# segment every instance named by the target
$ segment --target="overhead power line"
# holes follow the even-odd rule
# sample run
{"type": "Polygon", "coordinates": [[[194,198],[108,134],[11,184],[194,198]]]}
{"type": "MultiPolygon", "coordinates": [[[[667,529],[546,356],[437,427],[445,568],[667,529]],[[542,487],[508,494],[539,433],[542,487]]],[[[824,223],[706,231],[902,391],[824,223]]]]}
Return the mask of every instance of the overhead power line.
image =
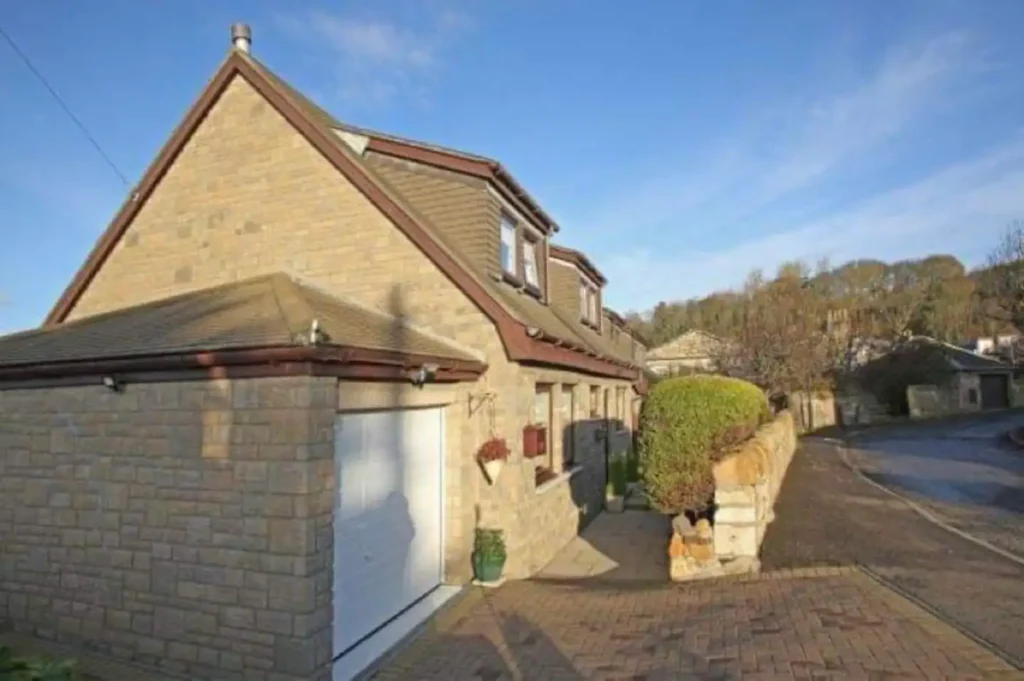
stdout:
{"type": "Polygon", "coordinates": [[[82,122],[75,114],[28,57],[4,29],[0,25],[0,34],[35,77],[46,89],[100,156],[126,187],[130,187],[131,184],[126,177],[119,169],[82,122]]]}

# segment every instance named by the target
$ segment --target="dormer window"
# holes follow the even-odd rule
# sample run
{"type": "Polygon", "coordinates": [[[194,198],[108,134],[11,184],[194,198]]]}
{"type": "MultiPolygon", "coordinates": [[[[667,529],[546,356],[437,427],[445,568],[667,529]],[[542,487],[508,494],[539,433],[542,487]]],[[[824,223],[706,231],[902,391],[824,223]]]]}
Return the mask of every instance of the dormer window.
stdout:
{"type": "Polygon", "coordinates": [[[530,227],[503,212],[500,221],[500,256],[504,279],[510,284],[529,293],[535,297],[542,298],[544,270],[542,266],[542,258],[545,251],[541,250],[543,235],[530,227]]]}
{"type": "Polygon", "coordinates": [[[600,329],[600,293],[598,287],[586,279],[582,279],[580,283],[580,295],[581,321],[586,324],[596,329],[600,329]]]}
{"type": "Polygon", "coordinates": [[[523,243],[523,277],[526,284],[539,289],[539,275],[538,271],[537,242],[533,241],[528,238],[524,238],[523,243]]]}
{"type": "Polygon", "coordinates": [[[501,252],[500,254],[502,267],[505,273],[513,276],[517,276],[516,248],[517,238],[517,226],[514,220],[506,215],[502,215],[500,227],[501,235],[501,252]]]}

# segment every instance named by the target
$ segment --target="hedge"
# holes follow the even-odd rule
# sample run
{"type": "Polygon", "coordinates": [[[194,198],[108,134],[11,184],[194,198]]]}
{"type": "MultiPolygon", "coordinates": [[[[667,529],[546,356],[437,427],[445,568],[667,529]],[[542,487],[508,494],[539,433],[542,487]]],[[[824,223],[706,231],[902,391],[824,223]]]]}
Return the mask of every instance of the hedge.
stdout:
{"type": "Polygon", "coordinates": [[[699,512],[706,510],[713,497],[712,464],[731,448],[753,435],[757,428],[768,419],[770,411],[766,397],[758,387],[742,380],[712,375],[699,375],[671,378],[660,381],[651,388],[641,410],[639,440],[645,490],[654,508],[664,513],[699,512]]]}

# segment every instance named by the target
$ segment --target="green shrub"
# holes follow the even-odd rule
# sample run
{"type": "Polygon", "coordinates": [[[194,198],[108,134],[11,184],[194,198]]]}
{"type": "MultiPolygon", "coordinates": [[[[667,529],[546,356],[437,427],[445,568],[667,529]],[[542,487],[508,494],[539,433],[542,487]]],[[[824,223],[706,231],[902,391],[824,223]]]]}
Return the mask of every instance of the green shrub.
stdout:
{"type": "Polygon", "coordinates": [[[626,478],[627,482],[634,483],[639,482],[641,478],[640,476],[639,457],[638,453],[632,448],[627,452],[626,467],[626,478]]]}
{"type": "Polygon", "coordinates": [[[16,657],[10,647],[0,647],[0,681],[73,681],[79,677],[76,672],[74,660],[67,660],[55,661],[40,657],[16,657]]]}
{"type": "Polygon", "coordinates": [[[506,559],[506,547],[502,530],[477,528],[475,531],[474,546],[474,552],[487,560],[500,560],[502,561],[506,559]]]}
{"type": "Polygon", "coordinates": [[[608,476],[607,491],[609,497],[618,496],[624,496],[626,492],[627,472],[627,463],[625,455],[621,454],[610,458],[608,464],[608,476]]]}
{"type": "Polygon", "coordinates": [[[732,378],[710,375],[697,375],[666,379],[651,388],[641,410],[639,429],[640,455],[646,492],[654,508],[665,513],[705,510],[713,496],[712,464],[731,448],[751,436],[769,416],[768,402],[762,391],[751,383],[732,378]]]}

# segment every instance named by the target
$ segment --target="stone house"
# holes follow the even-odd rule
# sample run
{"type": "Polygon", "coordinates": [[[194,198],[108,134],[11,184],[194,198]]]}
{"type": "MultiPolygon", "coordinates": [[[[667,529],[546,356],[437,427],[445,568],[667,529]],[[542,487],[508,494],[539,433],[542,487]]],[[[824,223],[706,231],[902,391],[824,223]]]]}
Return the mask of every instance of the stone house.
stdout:
{"type": "Polygon", "coordinates": [[[910,340],[909,344],[931,352],[945,365],[929,384],[907,386],[907,402],[911,418],[924,418],[953,413],[975,412],[984,410],[1007,408],[1017,403],[1012,366],[995,358],[987,356],[929,337],[917,336],[910,340]]]}
{"type": "Polygon", "coordinates": [[[607,455],[629,445],[633,402],[644,386],[630,346],[610,334],[599,305],[605,280],[581,268],[588,288],[564,284],[553,236],[560,228],[501,164],[491,159],[348,126],[330,116],[250,56],[247,29],[123,205],[40,329],[0,338],[0,622],[23,632],[76,645],[193,679],[344,679],[362,669],[469,581],[474,528],[500,528],[508,541],[507,576],[523,578],[537,571],[602,508],[607,455]],[[481,445],[492,437],[505,438],[512,454],[496,481],[487,480],[474,457],[481,445]],[[538,455],[527,458],[526,426],[542,426],[530,440],[538,455]]]}
{"type": "Polygon", "coordinates": [[[664,376],[695,371],[713,372],[717,369],[720,360],[728,348],[727,342],[703,330],[691,330],[664,344],[649,350],[646,354],[646,367],[654,374],[664,376]]]}

